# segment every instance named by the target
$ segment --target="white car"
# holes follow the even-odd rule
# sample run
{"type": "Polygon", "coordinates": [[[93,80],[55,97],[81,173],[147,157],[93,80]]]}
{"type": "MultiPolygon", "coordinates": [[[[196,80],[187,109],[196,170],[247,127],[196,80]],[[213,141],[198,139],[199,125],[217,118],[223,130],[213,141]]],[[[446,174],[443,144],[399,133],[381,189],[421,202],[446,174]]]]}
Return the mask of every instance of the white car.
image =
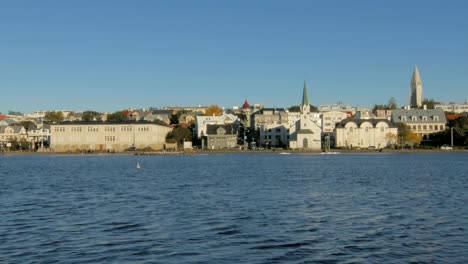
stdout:
{"type": "Polygon", "coordinates": [[[448,145],[442,145],[441,148],[443,150],[453,150],[453,147],[452,147],[448,145]]]}

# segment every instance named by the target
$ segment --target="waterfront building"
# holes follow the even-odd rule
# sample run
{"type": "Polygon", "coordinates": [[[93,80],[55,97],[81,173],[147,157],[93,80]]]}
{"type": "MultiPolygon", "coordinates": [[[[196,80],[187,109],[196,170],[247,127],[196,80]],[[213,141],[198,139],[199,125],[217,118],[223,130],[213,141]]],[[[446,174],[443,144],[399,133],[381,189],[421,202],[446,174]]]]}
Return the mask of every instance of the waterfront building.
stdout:
{"type": "Polygon", "coordinates": [[[419,72],[417,66],[414,67],[414,68],[410,86],[409,106],[412,107],[418,108],[422,107],[423,96],[422,89],[422,83],[419,72]]]}
{"type": "Polygon", "coordinates": [[[289,139],[289,127],[291,126],[289,113],[285,109],[281,108],[262,108],[251,115],[250,124],[250,130],[253,131],[253,141],[260,146],[270,147],[273,146],[287,146],[289,139]]]}
{"type": "Polygon", "coordinates": [[[337,124],[335,131],[335,147],[347,147],[351,148],[355,147],[362,148],[367,148],[372,147],[379,148],[383,148],[392,143],[391,139],[397,137],[398,129],[392,122],[385,119],[346,119],[337,124]]]}
{"type": "Polygon", "coordinates": [[[218,149],[233,148],[237,147],[237,141],[239,129],[239,124],[228,124],[226,125],[207,125],[206,137],[207,147],[209,149],[218,149]]]}
{"type": "Polygon", "coordinates": [[[51,125],[51,129],[50,146],[52,151],[60,152],[81,150],[85,151],[89,150],[94,151],[123,151],[132,147],[139,149],[150,148],[154,150],[162,150],[166,141],[166,136],[172,129],[171,127],[159,124],[141,121],[103,122],[85,122],[67,122],[51,125]]]}
{"type": "Polygon", "coordinates": [[[444,111],[445,112],[451,112],[457,114],[468,112],[468,101],[463,102],[465,103],[456,103],[442,104],[437,104],[433,107],[436,109],[440,109],[444,111]]]}
{"type": "Polygon", "coordinates": [[[423,140],[429,139],[429,135],[435,133],[445,130],[447,121],[446,117],[444,113],[441,109],[395,109],[392,113],[392,120],[395,124],[400,122],[405,124],[409,127],[412,132],[417,134],[421,136],[423,140]]]}
{"type": "Polygon", "coordinates": [[[305,80],[304,82],[302,102],[300,106],[301,111],[299,115],[297,120],[295,120],[294,124],[290,126],[288,130],[289,136],[289,147],[292,149],[313,149],[317,150],[321,149],[321,136],[322,128],[320,122],[320,115],[317,113],[310,113],[310,106],[307,93],[307,88],[305,80]]]}
{"type": "Polygon", "coordinates": [[[8,143],[12,141],[20,141],[23,139],[27,140],[27,133],[26,129],[22,126],[17,126],[11,125],[13,126],[0,126],[0,145],[3,146],[7,146],[8,143]]]}
{"type": "Polygon", "coordinates": [[[33,151],[36,147],[36,144],[38,148],[42,149],[45,147],[49,146],[50,138],[50,125],[41,123],[30,129],[27,132],[28,141],[32,143],[32,147],[33,151]]]}

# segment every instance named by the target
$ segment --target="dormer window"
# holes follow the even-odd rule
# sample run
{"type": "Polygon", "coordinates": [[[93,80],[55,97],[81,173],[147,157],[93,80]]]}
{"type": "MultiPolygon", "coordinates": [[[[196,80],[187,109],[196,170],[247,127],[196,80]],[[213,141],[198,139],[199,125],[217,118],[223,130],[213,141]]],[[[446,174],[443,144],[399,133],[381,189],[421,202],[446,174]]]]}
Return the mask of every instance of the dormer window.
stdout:
{"type": "Polygon", "coordinates": [[[433,120],[435,121],[439,121],[439,117],[437,116],[433,116],[433,120]]]}
{"type": "Polygon", "coordinates": [[[422,121],[427,121],[427,116],[423,116],[422,119],[422,121]]]}
{"type": "Polygon", "coordinates": [[[401,119],[401,121],[406,122],[407,120],[406,116],[402,116],[401,119]]]}
{"type": "Polygon", "coordinates": [[[416,116],[412,116],[412,121],[417,121],[417,117],[416,116]]]}

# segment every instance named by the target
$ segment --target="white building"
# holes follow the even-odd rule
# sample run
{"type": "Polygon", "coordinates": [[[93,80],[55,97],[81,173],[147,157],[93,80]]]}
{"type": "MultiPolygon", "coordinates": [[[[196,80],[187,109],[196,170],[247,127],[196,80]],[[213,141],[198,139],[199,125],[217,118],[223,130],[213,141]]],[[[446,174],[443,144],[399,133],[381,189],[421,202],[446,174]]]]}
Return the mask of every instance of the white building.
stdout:
{"type": "Polygon", "coordinates": [[[463,102],[465,103],[457,103],[441,104],[437,104],[433,107],[436,109],[440,109],[444,111],[445,112],[452,112],[456,114],[460,114],[466,112],[468,112],[468,101],[463,102]]]}
{"type": "Polygon", "coordinates": [[[322,121],[322,132],[327,133],[333,133],[333,132],[335,128],[336,124],[340,122],[348,117],[348,114],[344,112],[338,111],[328,111],[330,112],[326,112],[322,113],[321,117],[322,121]]]}
{"type": "Polygon", "coordinates": [[[167,134],[172,131],[171,127],[149,122],[123,121],[125,122],[66,122],[55,125],[51,125],[51,130],[50,147],[52,151],[60,152],[81,150],[82,151],[123,151],[132,147],[139,149],[150,148],[154,150],[159,150],[164,148],[167,134]]]}
{"type": "Polygon", "coordinates": [[[391,135],[397,136],[398,130],[396,126],[391,122],[387,120],[377,119],[346,119],[338,124],[335,129],[335,147],[347,147],[354,148],[352,147],[366,148],[370,147],[381,148],[385,147],[390,144],[391,135]]]}
{"type": "Polygon", "coordinates": [[[395,109],[392,113],[392,121],[395,123],[404,123],[410,128],[412,132],[417,134],[421,136],[424,140],[428,139],[430,134],[436,133],[445,130],[445,128],[447,121],[446,117],[444,113],[441,109],[427,109],[429,110],[421,109],[395,109]]]}
{"type": "Polygon", "coordinates": [[[295,122],[289,129],[289,147],[292,149],[312,149],[317,150],[321,149],[321,133],[322,129],[320,123],[320,118],[318,113],[310,113],[310,105],[308,100],[306,83],[304,81],[303,95],[301,107],[301,111],[299,117],[295,122]]]}
{"type": "Polygon", "coordinates": [[[27,133],[25,128],[21,126],[0,126],[0,145],[4,147],[6,147],[9,142],[13,141],[18,141],[27,140],[27,133]]]}
{"type": "Polygon", "coordinates": [[[207,126],[210,125],[217,125],[232,124],[238,122],[238,117],[232,114],[228,114],[223,112],[223,114],[219,116],[204,116],[200,115],[196,116],[195,130],[197,134],[195,135],[199,138],[200,138],[206,135],[207,131],[207,126]]]}

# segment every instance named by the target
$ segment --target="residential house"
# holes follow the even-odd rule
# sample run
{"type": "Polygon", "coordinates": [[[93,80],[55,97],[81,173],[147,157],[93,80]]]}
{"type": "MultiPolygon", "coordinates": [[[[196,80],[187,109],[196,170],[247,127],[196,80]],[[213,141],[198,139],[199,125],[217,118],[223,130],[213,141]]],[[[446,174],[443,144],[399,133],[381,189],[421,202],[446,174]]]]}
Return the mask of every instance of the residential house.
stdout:
{"type": "Polygon", "coordinates": [[[171,110],[152,110],[151,112],[144,117],[143,118],[144,121],[156,122],[154,121],[159,120],[166,124],[170,124],[171,120],[172,112],[171,110]]]}
{"type": "Polygon", "coordinates": [[[12,141],[18,141],[27,140],[27,133],[25,128],[21,126],[0,126],[0,145],[5,146],[7,146],[7,142],[8,143],[12,141]]]}
{"type": "Polygon", "coordinates": [[[206,137],[207,147],[209,149],[216,149],[233,148],[237,147],[237,141],[239,129],[239,124],[228,124],[226,125],[207,125],[206,137]]]}
{"type": "Polygon", "coordinates": [[[196,134],[195,136],[200,139],[201,138],[206,135],[207,131],[207,126],[210,125],[220,125],[238,123],[239,119],[235,115],[229,114],[223,112],[222,115],[218,116],[204,116],[200,115],[196,116],[196,120],[195,127],[196,134]]]}

